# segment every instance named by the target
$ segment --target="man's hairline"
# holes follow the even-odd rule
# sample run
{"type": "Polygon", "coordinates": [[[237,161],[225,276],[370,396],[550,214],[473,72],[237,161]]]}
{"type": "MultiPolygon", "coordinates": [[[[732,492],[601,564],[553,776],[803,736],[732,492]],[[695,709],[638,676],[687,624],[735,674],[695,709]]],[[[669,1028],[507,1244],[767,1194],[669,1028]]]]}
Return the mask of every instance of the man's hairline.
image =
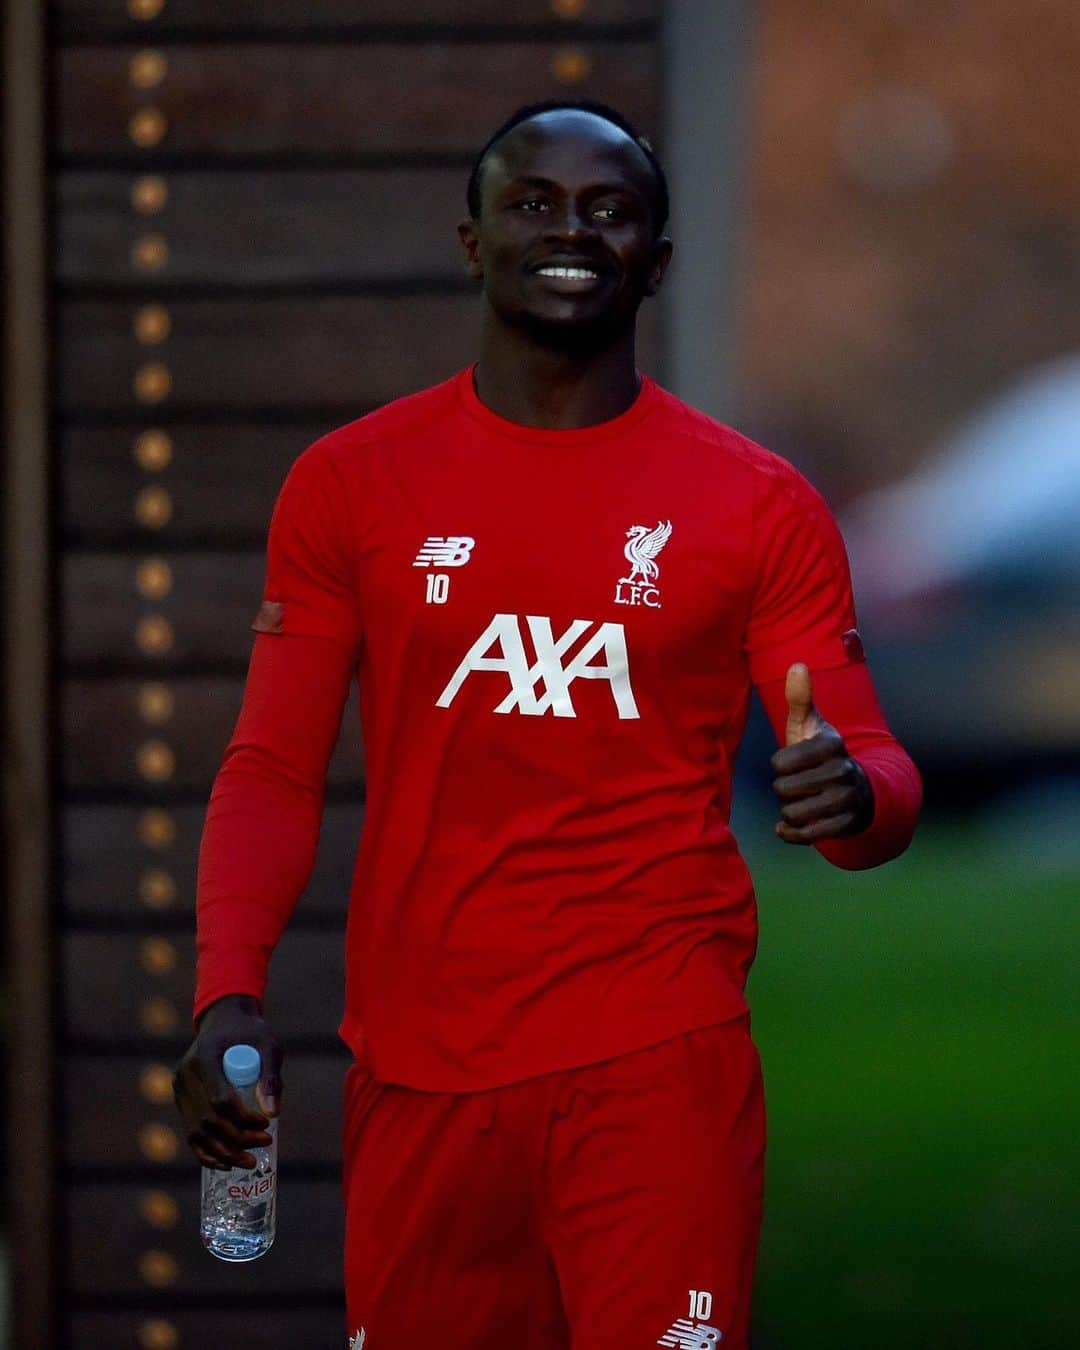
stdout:
{"type": "MultiPolygon", "coordinates": [[[[482,207],[484,183],[488,161],[513,134],[546,117],[555,117],[568,112],[587,116],[620,134],[623,140],[636,149],[655,188],[659,189],[660,181],[648,154],[635,136],[603,114],[588,109],[568,108],[542,109],[510,127],[487,148],[476,169],[477,202],[482,207]]],[[[656,191],[646,194],[646,201],[650,214],[654,214],[656,191]]],[[[656,229],[655,239],[663,236],[663,226],[656,229]]],[[[478,214],[473,219],[479,224],[478,214]]]]}

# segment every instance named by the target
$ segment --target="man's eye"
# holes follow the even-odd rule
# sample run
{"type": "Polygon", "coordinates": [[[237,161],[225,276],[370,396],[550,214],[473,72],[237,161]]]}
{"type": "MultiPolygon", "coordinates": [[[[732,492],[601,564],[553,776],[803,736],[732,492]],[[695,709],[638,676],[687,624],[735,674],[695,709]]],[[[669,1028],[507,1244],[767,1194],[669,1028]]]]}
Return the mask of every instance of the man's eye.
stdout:
{"type": "Polygon", "coordinates": [[[617,205],[608,203],[595,207],[594,214],[605,220],[610,221],[621,219],[623,214],[622,209],[617,205]]]}
{"type": "Polygon", "coordinates": [[[541,199],[535,198],[521,200],[517,205],[519,209],[531,212],[538,211],[546,209],[547,203],[541,199]]]}

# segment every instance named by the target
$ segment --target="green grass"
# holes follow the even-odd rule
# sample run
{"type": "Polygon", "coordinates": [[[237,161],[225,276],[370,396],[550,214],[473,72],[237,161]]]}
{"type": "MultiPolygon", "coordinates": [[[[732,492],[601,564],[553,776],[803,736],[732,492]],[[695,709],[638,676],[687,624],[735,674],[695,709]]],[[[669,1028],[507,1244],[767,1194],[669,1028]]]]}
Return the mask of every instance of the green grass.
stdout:
{"type": "Polygon", "coordinates": [[[769,1120],[766,1220],[759,1266],[756,1319],[763,1350],[924,1350],[1059,1349],[1080,1345],[1080,1305],[1072,1273],[1080,1247],[1080,1183],[1078,1179],[1080,1002],[1077,997],[1080,876],[1058,868],[1043,874],[986,842],[993,834],[974,828],[925,828],[906,857],[877,872],[845,875],[808,852],[774,846],[756,823],[745,837],[760,899],[761,948],[749,985],[755,1032],[765,1066],[769,1120]]]}

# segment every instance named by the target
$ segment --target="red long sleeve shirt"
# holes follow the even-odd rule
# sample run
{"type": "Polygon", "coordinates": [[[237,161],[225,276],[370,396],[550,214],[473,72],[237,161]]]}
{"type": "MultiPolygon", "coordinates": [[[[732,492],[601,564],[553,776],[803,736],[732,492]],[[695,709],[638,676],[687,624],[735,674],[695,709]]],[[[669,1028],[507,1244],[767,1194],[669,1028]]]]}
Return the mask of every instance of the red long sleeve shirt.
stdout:
{"type": "Polygon", "coordinates": [[[300,457],[285,483],[271,523],[266,584],[241,716],[211,796],[199,864],[197,1014],[225,993],[264,994],[269,959],[311,871],[317,842],[326,769],[352,677],[358,674],[368,799],[350,901],[343,1038],[379,1079],[442,1092],[476,1090],[626,1052],[740,1014],[757,935],[753,887],[728,825],[732,764],[755,683],[779,737],[785,721],[784,674],[794,660],[811,667],[816,704],[866,770],[876,798],[872,826],[860,836],[819,846],[839,867],[868,868],[898,854],[911,838],[921,801],[918,773],[885,724],[860,653],[843,541],[823,501],[789,464],[678,401],[648,379],[626,413],[596,427],[554,432],[511,424],[479,403],[469,371],[329,434],[300,457]]]}

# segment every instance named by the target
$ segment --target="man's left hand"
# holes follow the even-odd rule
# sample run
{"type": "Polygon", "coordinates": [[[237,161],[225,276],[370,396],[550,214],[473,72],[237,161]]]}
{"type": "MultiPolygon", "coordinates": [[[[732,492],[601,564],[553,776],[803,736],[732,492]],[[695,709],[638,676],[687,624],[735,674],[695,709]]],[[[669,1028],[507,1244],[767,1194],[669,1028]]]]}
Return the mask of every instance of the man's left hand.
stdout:
{"type": "Polygon", "coordinates": [[[874,817],[873,793],[864,770],[848,753],[843,738],[814,708],[809,667],[797,662],[787,672],[785,691],[788,706],[785,745],[770,758],[775,777],[773,788],[782,805],[776,833],[783,841],[806,846],[823,839],[848,837],[865,831],[874,817]]]}

